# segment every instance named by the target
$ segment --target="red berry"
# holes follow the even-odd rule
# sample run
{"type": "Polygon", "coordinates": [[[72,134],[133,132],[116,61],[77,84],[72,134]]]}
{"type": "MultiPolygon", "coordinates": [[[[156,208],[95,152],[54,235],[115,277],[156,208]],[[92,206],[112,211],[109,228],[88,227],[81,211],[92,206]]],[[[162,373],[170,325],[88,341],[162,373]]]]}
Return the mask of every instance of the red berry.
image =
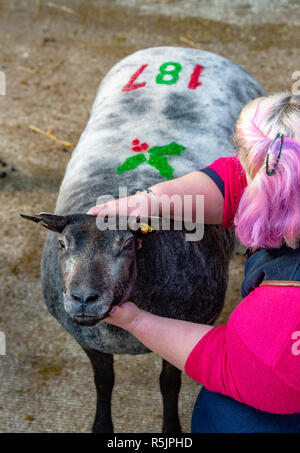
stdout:
{"type": "Polygon", "coordinates": [[[134,146],[139,144],[140,142],[140,140],[139,139],[135,139],[132,141],[132,145],[134,146]]]}
{"type": "Polygon", "coordinates": [[[132,146],[132,151],[136,152],[140,152],[142,150],[140,146],[134,146],[133,148],[132,146]]]}
{"type": "Polygon", "coordinates": [[[143,143],[140,145],[142,150],[145,151],[149,148],[149,145],[147,143],[143,143]]]}

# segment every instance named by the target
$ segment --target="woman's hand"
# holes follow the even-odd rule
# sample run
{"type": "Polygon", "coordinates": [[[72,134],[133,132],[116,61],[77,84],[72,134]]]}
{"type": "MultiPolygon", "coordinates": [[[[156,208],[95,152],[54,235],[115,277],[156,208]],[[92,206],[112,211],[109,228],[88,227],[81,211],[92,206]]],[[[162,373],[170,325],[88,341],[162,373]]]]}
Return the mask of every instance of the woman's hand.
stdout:
{"type": "Polygon", "coordinates": [[[204,207],[204,223],[209,224],[222,224],[224,205],[224,199],[220,190],[212,179],[202,171],[193,171],[181,177],[159,183],[149,188],[156,197],[159,197],[157,202],[151,193],[143,192],[127,197],[123,197],[91,208],[88,212],[88,214],[112,217],[117,216],[134,216],[138,217],[159,216],[181,220],[183,213],[184,219],[189,222],[194,221],[202,223],[203,219],[198,219],[199,215],[196,207],[200,205],[197,199],[197,195],[203,195],[205,200],[204,207]],[[174,194],[179,201],[175,203],[172,198],[174,194]],[[187,199],[187,205],[185,205],[185,195],[190,195],[187,199]]]}
{"type": "Polygon", "coordinates": [[[95,206],[90,209],[86,214],[94,215],[109,216],[107,217],[125,216],[148,217],[154,211],[154,207],[152,202],[151,195],[145,192],[114,200],[109,201],[100,205],[95,206]]]}
{"type": "Polygon", "coordinates": [[[179,369],[184,370],[185,363],[192,350],[201,338],[214,327],[158,316],[138,308],[133,302],[126,302],[120,306],[114,306],[108,317],[106,317],[103,321],[120,327],[130,332],[147,347],[154,352],[171,363],[179,369]]]}
{"type": "Polygon", "coordinates": [[[110,312],[108,317],[103,320],[103,321],[117,326],[129,331],[134,331],[136,327],[139,320],[142,316],[143,311],[138,308],[134,303],[129,301],[124,303],[120,306],[114,306],[110,312]]]}

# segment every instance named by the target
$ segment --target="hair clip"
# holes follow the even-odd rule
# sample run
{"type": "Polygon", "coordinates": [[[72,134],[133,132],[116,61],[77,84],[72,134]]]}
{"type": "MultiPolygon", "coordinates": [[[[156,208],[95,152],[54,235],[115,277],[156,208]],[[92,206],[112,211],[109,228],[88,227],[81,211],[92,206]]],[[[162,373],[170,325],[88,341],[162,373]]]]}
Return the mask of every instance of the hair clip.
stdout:
{"type": "Polygon", "coordinates": [[[274,139],[269,147],[266,158],[266,172],[268,176],[272,176],[275,172],[276,169],[279,162],[280,157],[283,145],[284,138],[284,134],[282,133],[278,133],[274,139]],[[280,139],[280,148],[277,156],[276,161],[273,168],[271,169],[269,169],[269,157],[274,144],[278,140],[276,139],[280,139]]]}

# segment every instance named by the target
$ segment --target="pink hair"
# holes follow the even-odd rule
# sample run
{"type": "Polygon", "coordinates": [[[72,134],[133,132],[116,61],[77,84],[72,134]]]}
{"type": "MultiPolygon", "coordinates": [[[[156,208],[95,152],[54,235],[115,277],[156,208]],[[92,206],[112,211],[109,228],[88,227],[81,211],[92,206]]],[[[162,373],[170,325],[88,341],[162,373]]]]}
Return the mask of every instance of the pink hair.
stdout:
{"type": "MultiPolygon", "coordinates": [[[[292,248],[299,247],[300,237],[300,105],[295,102],[293,96],[282,94],[257,99],[246,106],[243,110],[236,126],[235,140],[242,165],[252,180],[246,189],[241,199],[235,218],[236,233],[241,242],[248,247],[279,248],[285,243],[292,248]],[[284,139],[280,159],[274,174],[270,177],[266,173],[266,155],[274,138],[281,131],[284,135],[284,139]]],[[[269,158],[269,167],[273,168],[279,150],[280,140],[278,139],[272,148],[269,158]]]]}

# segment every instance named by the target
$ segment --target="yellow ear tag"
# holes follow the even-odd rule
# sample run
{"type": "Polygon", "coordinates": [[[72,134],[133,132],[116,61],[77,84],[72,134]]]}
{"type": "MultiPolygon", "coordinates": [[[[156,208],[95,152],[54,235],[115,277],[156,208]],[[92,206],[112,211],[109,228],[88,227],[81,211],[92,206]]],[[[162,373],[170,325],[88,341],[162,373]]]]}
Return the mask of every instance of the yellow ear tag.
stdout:
{"type": "Polygon", "coordinates": [[[152,232],[152,230],[151,226],[145,223],[140,222],[142,223],[138,224],[140,225],[140,229],[142,234],[145,234],[149,232],[152,232]]]}

